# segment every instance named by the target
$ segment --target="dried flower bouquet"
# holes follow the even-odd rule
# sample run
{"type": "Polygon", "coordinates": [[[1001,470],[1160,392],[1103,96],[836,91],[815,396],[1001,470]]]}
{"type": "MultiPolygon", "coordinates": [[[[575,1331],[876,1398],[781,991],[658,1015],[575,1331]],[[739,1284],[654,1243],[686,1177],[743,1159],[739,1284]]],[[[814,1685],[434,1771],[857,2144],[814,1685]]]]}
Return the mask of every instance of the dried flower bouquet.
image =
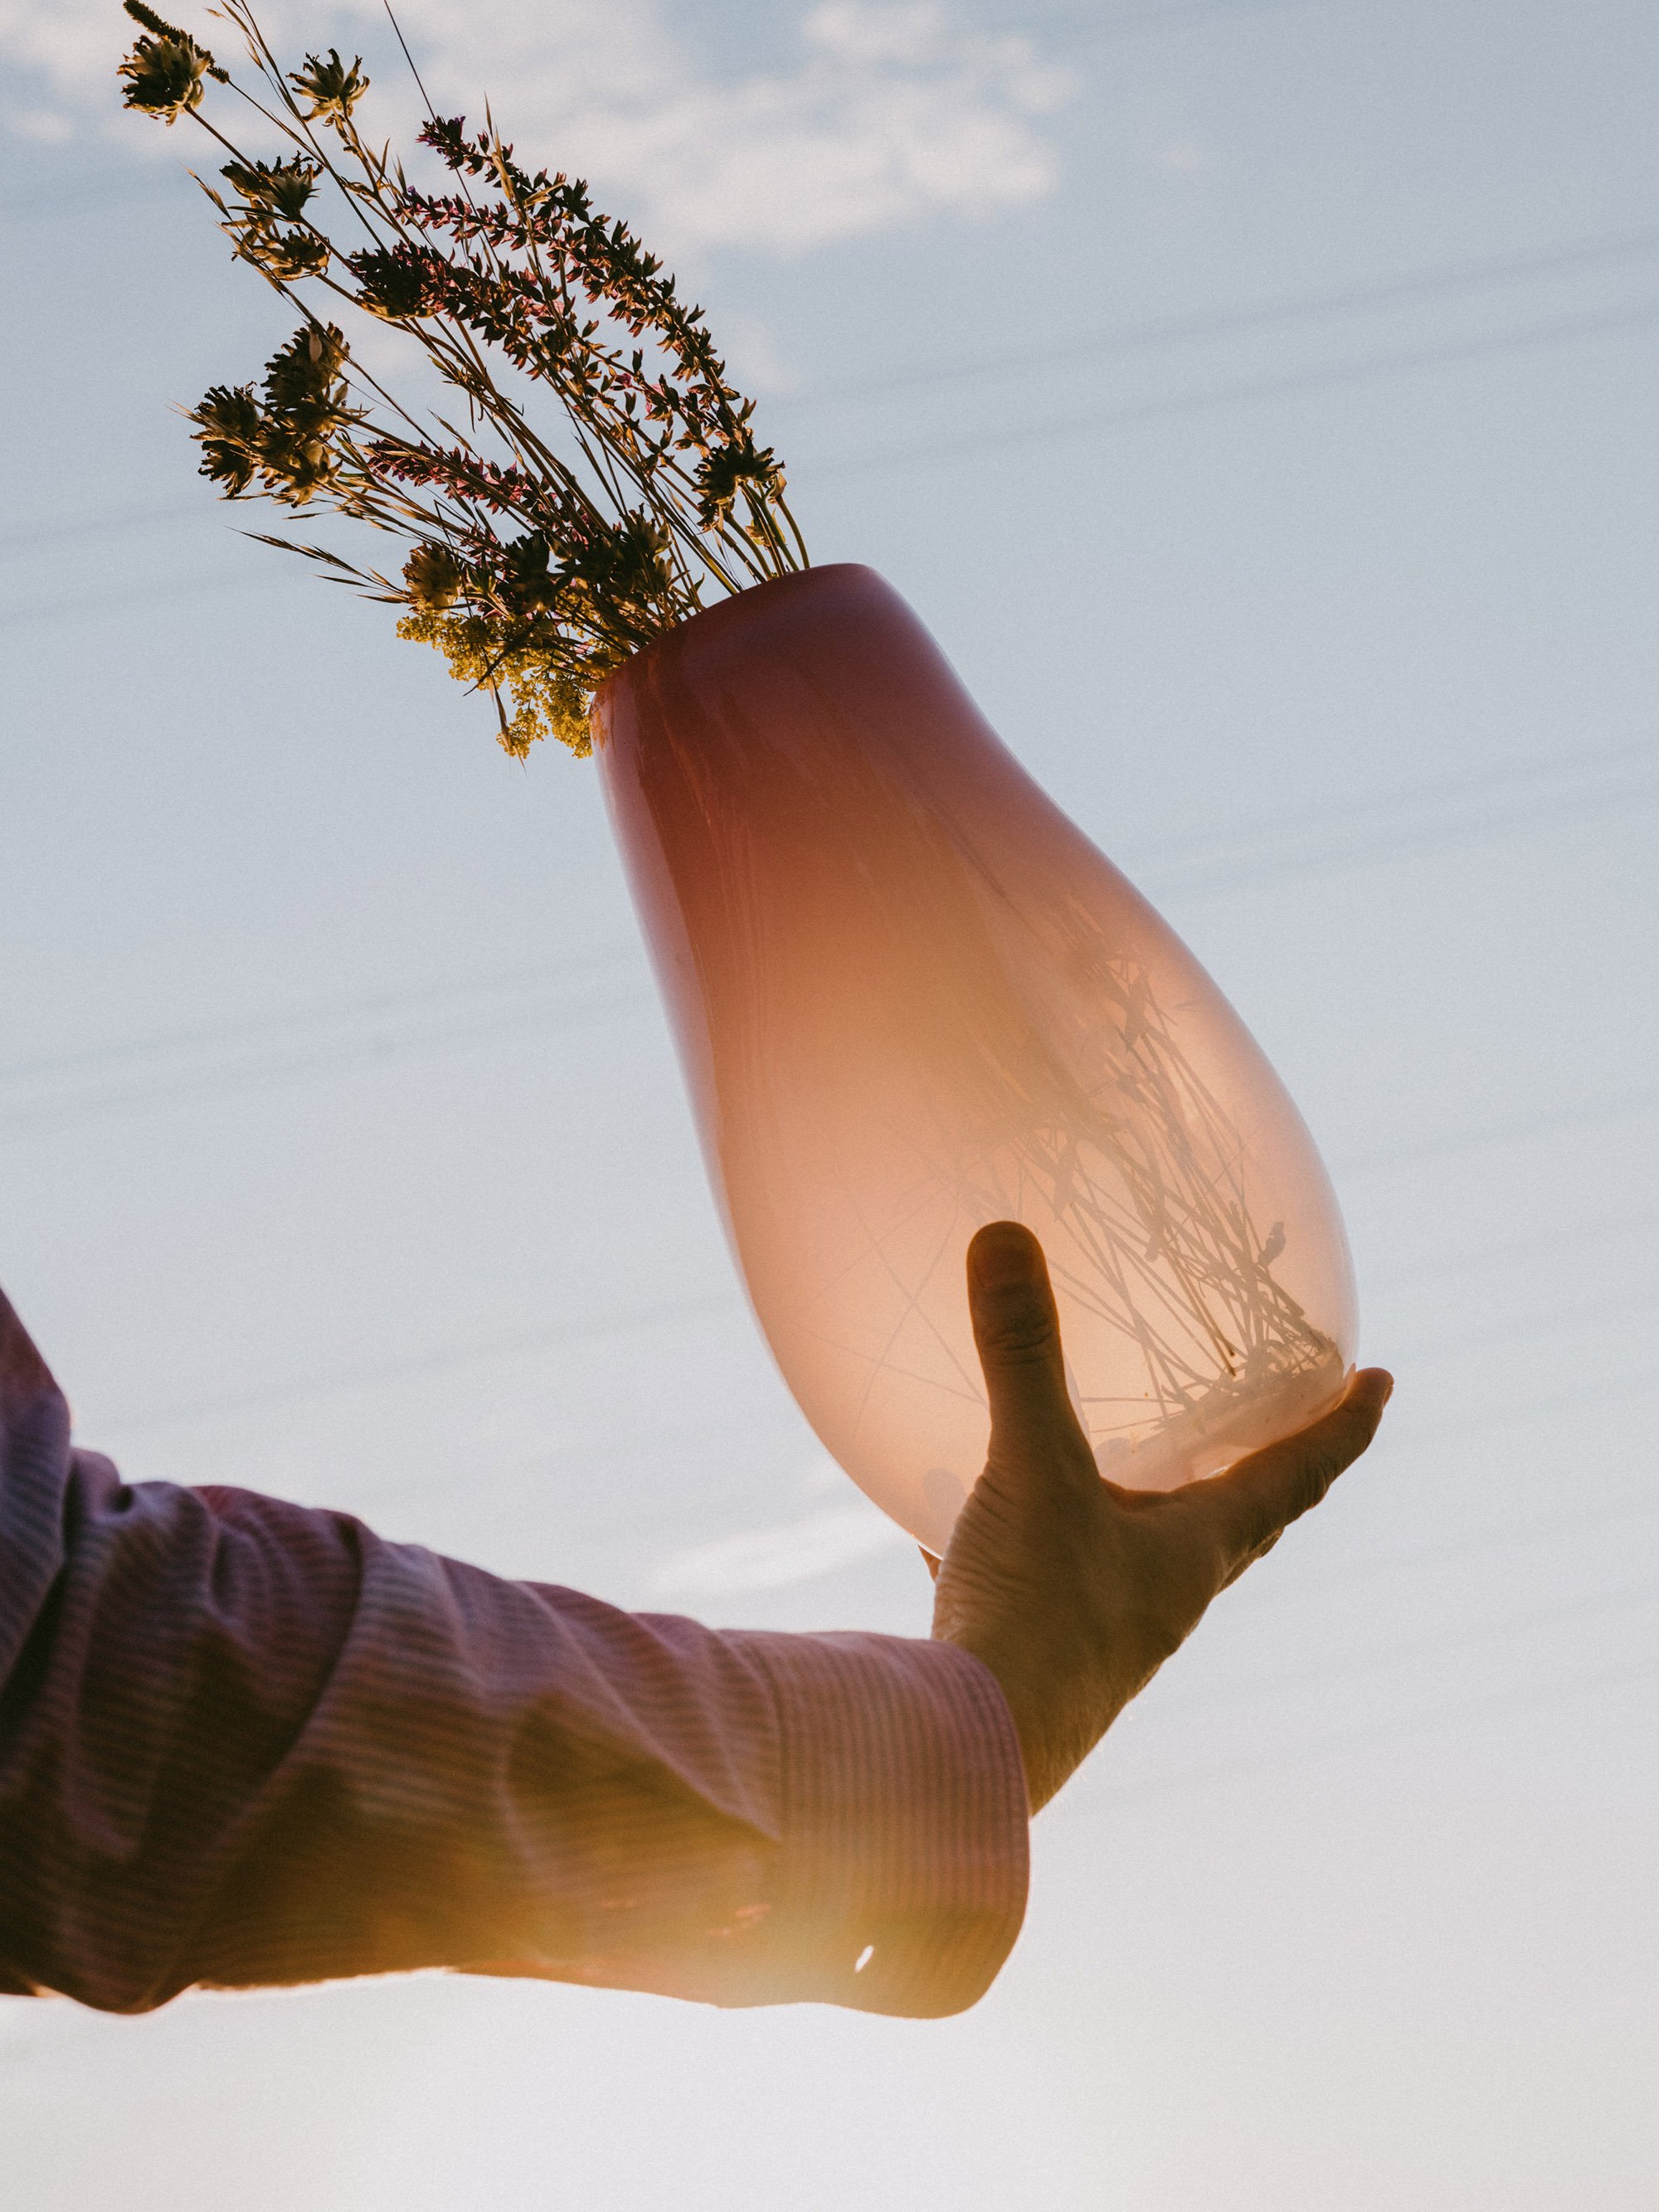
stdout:
{"type": "Polygon", "coordinates": [[[696,307],[685,307],[659,263],[623,224],[596,212],[582,180],[522,169],[497,131],[428,112],[418,137],[455,179],[452,191],[419,190],[386,149],[367,143],[354,118],[368,79],[333,50],[285,73],[244,0],[211,10],[241,34],[253,75],[250,87],[140,0],[124,0],[144,33],[120,66],[126,105],[168,123],[187,116],[224,150],[218,185],[198,178],[237,253],[301,313],[301,327],[267,364],[262,385],[215,386],[189,414],[206,474],[232,499],[258,492],[293,508],[333,510],[409,540],[411,548],[397,580],[314,544],[263,539],[325,564],[337,580],[404,609],[398,634],[439,647],[456,677],[494,697],[501,744],[518,757],[546,735],[586,753],[592,692],[612,670],[708,600],[808,565],[775,455],[754,440],[752,409],[732,386],[696,307]],[[331,313],[338,301],[410,334],[465,405],[466,428],[411,411],[354,356],[331,313]],[[252,159],[203,107],[210,84],[241,100],[285,142],[280,159],[252,159]],[[533,422],[505,384],[500,363],[557,396],[566,434],[533,422]]]}

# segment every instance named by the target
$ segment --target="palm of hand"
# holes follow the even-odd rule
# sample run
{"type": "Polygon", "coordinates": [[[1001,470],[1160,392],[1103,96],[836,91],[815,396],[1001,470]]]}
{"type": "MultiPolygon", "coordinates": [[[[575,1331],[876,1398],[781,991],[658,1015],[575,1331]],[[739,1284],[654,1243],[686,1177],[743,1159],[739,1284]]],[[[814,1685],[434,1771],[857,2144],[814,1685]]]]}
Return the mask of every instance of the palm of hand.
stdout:
{"type": "Polygon", "coordinates": [[[1299,1435],[1245,1460],[1224,1475],[1166,1493],[1130,1492],[1103,1480],[1066,1395],[1056,1316],[1040,1248],[1029,1231],[1006,1222],[981,1231],[969,1254],[970,1303],[993,1415],[988,1465],[959,1517],[936,1577],[933,1635],[971,1651],[989,1667],[1004,1691],[1019,1736],[1033,1811],[1054,1794],[1124,1707],[1197,1625],[1213,1597],[1276,1541],[1285,1525],[1319,1501],[1340,1472],[1370,1442],[1392,1383],[1381,1370],[1353,1376],[1340,1406],[1299,1435]]]}

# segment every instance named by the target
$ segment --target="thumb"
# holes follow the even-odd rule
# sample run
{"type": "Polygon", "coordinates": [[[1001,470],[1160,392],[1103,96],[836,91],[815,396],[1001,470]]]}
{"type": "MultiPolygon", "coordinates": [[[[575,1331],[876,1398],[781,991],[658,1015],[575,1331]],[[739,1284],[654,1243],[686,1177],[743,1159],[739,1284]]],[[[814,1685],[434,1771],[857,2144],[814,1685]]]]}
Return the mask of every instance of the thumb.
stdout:
{"type": "Polygon", "coordinates": [[[969,1304],[975,1340],[987,1388],[994,1437],[1006,1443],[1023,1442],[1035,1434],[1051,1445],[1058,1432],[1086,1445],[1067,1395],[1058,1318],[1042,1247],[1031,1231],[1014,1222],[1002,1220],[981,1229],[969,1244],[967,1258],[969,1304]]]}

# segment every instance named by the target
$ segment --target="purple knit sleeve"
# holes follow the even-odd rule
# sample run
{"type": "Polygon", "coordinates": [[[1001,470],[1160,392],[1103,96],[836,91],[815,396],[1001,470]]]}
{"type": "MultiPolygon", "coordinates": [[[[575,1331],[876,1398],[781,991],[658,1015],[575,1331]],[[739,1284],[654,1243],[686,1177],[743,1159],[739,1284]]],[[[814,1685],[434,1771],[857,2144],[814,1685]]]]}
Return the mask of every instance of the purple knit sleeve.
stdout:
{"type": "Polygon", "coordinates": [[[124,1484],[106,1460],[70,1449],[65,1404],[10,1309],[0,1297],[0,1990],[64,1993],[107,2010],[143,2011],[195,1984],[236,1988],[436,1966],[647,1990],[732,2005],[817,2000],[920,2017],[960,2010],[983,1993],[1018,1933],[1026,1880],[1027,1807],[1018,1745],[1004,1699],[987,1669],[951,1646],[889,1637],[716,1632],[684,1618],[628,1614],[568,1589],[504,1580],[414,1547],[385,1543],[354,1520],[234,1490],[124,1484]]]}

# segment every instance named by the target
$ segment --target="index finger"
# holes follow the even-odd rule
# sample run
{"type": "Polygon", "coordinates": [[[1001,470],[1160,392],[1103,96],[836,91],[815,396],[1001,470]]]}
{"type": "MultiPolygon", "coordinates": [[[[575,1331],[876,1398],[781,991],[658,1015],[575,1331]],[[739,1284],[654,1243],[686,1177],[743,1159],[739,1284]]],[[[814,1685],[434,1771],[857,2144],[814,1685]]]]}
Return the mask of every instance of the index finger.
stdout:
{"type": "Polygon", "coordinates": [[[1284,1528],[1320,1503],[1339,1475],[1370,1444],[1393,1389],[1393,1377],[1382,1369],[1370,1369],[1352,1376],[1341,1401],[1327,1414],[1296,1435],[1249,1455],[1222,1474],[1190,1486],[1186,1494],[1198,1510],[1214,1511],[1224,1518],[1241,1559],[1249,1559],[1272,1541],[1284,1528]]]}

